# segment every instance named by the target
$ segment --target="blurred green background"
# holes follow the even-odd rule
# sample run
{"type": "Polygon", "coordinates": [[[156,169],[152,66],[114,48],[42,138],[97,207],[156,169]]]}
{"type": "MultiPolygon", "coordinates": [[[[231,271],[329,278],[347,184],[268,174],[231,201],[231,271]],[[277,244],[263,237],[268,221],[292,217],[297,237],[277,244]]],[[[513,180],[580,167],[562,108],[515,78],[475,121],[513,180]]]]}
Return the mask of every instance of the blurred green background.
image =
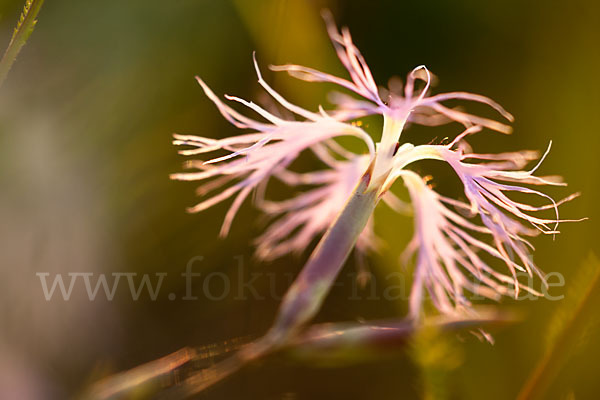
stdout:
{"type": "MultiPolygon", "coordinates": [[[[545,174],[562,173],[570,187],[548,191],[556,198],[578,190],[584,196],[563,207],[563,216],[591,218],[582,224],[564,224],[555,242],[549,237],[535,238],[535,261],[546,272],[558,271],[568,280],[591,250],[600,253],[596,221],[600,216],[600,3],[594,0],[554,1],[435,1],[157,0],[46,0],[36,28],[0,91],[0,386],[15,398],[63,398],[76,395],[97,378],[147,362],[187,345],[199,346],[263,333],[272,321],[279,301],[269,291],[281,295],[307,255],[261,264],[252,258],[252,240],[262,229],[257,213],[248,202],[238,216],[227,240],[216,238],[227,204],[191,216],[184,209],[196,203],[195,184],[169,181],[168,174],[179,171],[184,160],[170,143],[172,132],[221,137],[240,133],[223,120],[193,79],[199,74],[216,92],[261,99],[250,56],[255,49],[267,81],[292,100],[311,109],[326,101],[327,86],[297,82],[283,74],[267,72],[267,64],[292,62],[343,75],[318,13],[325,7],[332,9],[338,23],[348,26],[380,85],[424,63],[441,79],[436,91],[462,90],[491,96],[517,117],[512,137],[486,131],[470,141],[480,152],[543,148],[553,139],[553,150],[539,171],[545,174]],[[45,301],[36,272],[150,273],[167,272],[158,300],[132,301],[124,284],[111,302],[104,300],[89,301],[82,286],[77,284],[70,301],[45,301]],[[196,273],[224,272],[234,282],[229,296],[220,301],[183,301],[185,282],[179,275],[194,256],[205,257],[193,265],[196,273]],[[267,299],[235,299],[242,258],[242,274],[263,273],[254,286],[267,299]],[[170,301],[165,294],[174,293],[177,300],[170,301]]],[[[406,353],[392,359],[328,368],[277,360],[246,370],[204,394],[201,398],[303,399],[310,398],[421,398],[419,371],[406,353]]],[[[449,399],[513,399],[541,354],[548,321],[558,303],[547,300],[506,302],[526,315],[522,322],[493,332],[497,343],[492,346],[467,335],[453,345],[461,356],[446,382],[449,399]]],[[[399,269],[397,257],[411,235],[411,220],[381,208],[376,216],[376,230],[390,245],[368,261],[378,286],[351,300],[353,263],[351,259],[318,317],[319,321],[365,320],[404,315],[406,304],[376,298],[385,288],[385,274],[399,269]]],[[[595,326],[554,382],[548,398],[598,399],[599,328],[595,326]]],[[[0,48],[5,49],[23,4],[21,0],[1,0],[0,5],[0,48]]],[[[458,133],[458,126],[430,129],[410,128],[404,139],[420,143],[458,133]]],[[[435,177],[440,190],[459,192],[448,170],[435,177]]],[[[223,289],[216,277],[210,290],[220,294],[223,289]]],[[[367,129],[378,132],[376,119],[367,129]]]]}

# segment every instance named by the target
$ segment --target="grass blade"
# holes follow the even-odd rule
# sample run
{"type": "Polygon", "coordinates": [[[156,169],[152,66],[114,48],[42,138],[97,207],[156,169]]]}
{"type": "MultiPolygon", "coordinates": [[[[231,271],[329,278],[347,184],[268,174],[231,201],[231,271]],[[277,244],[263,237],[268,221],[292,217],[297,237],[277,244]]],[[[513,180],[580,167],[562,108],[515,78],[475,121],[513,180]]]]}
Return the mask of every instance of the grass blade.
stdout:
{"type": "Polygon", "coordinates": [[[11,40],[0,62],[0,87],[1,87],[20,51],[33,31],[37,22],[36,18],[43,4],[44,0],[26,0],[23,12],[21,13],[20,18],[12,36],[11,40]]]}
{"type": "Polygon", "coordinates": [[[542,398],[544,394],[558,373],[561,367],[579,341],[586,327],[595,316],[595,311],[599,305],[600,295],[600,261],[592,254],[583,264],[566,295],[563,306],[557,309],[549,327],[549,335],[545,353],[523,386],[517,398],[519,400],[529,400],[542,398]]]}

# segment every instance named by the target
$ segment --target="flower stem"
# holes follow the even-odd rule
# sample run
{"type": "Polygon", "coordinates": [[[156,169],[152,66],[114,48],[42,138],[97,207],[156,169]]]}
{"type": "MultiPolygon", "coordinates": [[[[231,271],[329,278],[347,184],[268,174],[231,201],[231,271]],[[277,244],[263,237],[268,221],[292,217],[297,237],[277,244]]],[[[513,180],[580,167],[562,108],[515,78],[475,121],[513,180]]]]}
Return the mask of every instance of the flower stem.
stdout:
{"type": "Polygon", "coordinates": [[[273,326],[264,336],[240,349],[237,353],[188,379],[178,390],[188,396],[198,393],[231,375],[247,364],[286,347],[299,331],[315,316],[363,230],[377,205],[379,188],[368,188],[372,177],[374,161],[372,162],[339,215],[324,235],[300,273],[285,295],[273,326]]]}
{"type": "Polygon", "coordinates": [[[373,212],[377,202],[377,190],[367,190],[371,177],[371,167],[362,177],[354,192],[335,221],[322,238],[299,275],[287,292],[280,307],[275,323],[265,338],[275,346],[283,343],[314,316],[318,311],[356,242],[373,212]]]}

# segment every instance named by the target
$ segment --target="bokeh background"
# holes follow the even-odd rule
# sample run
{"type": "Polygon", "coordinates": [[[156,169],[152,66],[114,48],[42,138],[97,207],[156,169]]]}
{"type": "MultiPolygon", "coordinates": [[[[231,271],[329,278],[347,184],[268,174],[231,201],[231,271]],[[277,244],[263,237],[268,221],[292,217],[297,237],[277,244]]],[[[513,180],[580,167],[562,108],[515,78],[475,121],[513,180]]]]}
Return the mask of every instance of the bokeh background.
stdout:
{"type": "MultiPolygon", "coordinates": [[[[573,191],[583,191],[583,197],[563,207],[563,216],[591,218],[588,222],[563,225],[561,236],[534,238],[536,263],[545,271],[563,273],[567,282],[591,251],[600,252],[596,222],[600,216],[600,3],[594,0],[554,1],[458,1],[210,0],[90,0],[84,1],[46,0],[37,27],[0,91],[0,387],[4,398],[64,398],[79,395],[92,381],[162,356],[187,345],[211,345],[262,334],[272,321],[279,301],[269,291],[282,294],[307,255],[262,264],[252,258],[252,240],[262,229],[259,215],[249,202],[243,207],[227,240],[216,238],[227,203],[193,216],[184,211],[196,202],[193,183],[171,182],[167,175],[181,170],[183,159],[170,143],[172,132],[221,137],[239,133],[222,119],[193,79],[198,74],[217,92],[262,100],[250,57],[255,49],[267,80],[290,99],[313,110],[317,104],[327,105],[326,94],[331,87],[294,81],[286,75],[268,72],[266,65],[291,62],[343,74],[328,40],[319,12],[323,8],[332,9],[338,23],[349,26],[377,81],[384,85],[391,76],[403,76],[417,65],[425,64],[440,78],[436,91],[462,90],[489,95],[516,116],[513,136],[485,132],[470,141],[481,152],[544,148],[553,139],[553,149],[540,172],[562,174],[569,183],[568,189],[549,190],[556,199],[573,191]],[[71,299],[45,301],[37,272],[168,273],[156,302],[145,296],[134,302],[123,284],[112,301],[88,300],[82,285],[76,285],[71,299]],[[204,257],[193,266],[196,273],[224,272],[233,282],[230,295],[220,301],[182,301],[186,288],[180,274],[195,255],[204,257]],[[235,299],[239,274],[261,273],[254,286],[266,299],[235,299]]],[[[326,367],[279,358],[244,371],[199,398],[305,399],[310,398],[422,398],[422,378],[409,350],[388,359],[326,367]]],[[[493,346],[467,335],[452,343],[454,361],[448,363],[449,374],[444,384],[449,399],[509,399],[515,396],[542,353],[548,322],[557,302],[541,300],[516,302],[504,301],[524,314],[523,321],[493,332],[497,343],[493,346]]],[[[396,259],[412,233],[411,220],[382,208],[376,215],[376,230],[390,245],[367,260],[378,286],[351,300],[354,263],[351,259],[319,315],[318,321],[357,321],[404,315],[406,302],[381,300],[386,274],[401,270],[396,259]]],[[[597,399],[600,390],[597,362],[600,352],[599,328],[596,324],[556,377],[547,398],[597,399]]],[[[23,4],[21,0],[1,0],[0,5],[0,47],[5,49],[23,4]]],[[[457,125],[434,129],[410,128],[403,139],[421,144],[459,132],[457,125]]],[[[449,171],[434,168],[439,189],[459,194],[449,171]]],[[[372,119],[366,128],[376,133],[382,122],[372,119]]],[[[209,290],[224,290],[216,278],[209,290]]],[[[200,277],[195,290],[202,292],[200,277]]]]}

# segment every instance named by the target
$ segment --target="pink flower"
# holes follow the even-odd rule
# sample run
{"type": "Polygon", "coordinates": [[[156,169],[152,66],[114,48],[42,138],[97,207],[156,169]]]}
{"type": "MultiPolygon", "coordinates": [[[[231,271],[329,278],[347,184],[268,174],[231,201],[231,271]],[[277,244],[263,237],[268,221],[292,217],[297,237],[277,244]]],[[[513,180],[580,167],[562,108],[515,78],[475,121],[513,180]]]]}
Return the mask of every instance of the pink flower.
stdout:
{"type": "MultiPolygon", "coordinates": [[[[255,61],[258,82],[275,101],[292,116],[285,118],[273,114],[253,103],[231,96],[225,98],[242,104],[260,116],[260,120],[247,117],[223,102],[198,78],[205,93],[228,121],[237,127],[252,132],[221,139],[176,134],[174,144],[188,146],[180,154],[193,155],[216,152],[227,153],[205,161],[189,161],[186,166],[196,171],[174,174],[173,179],[202,181],[197,193],[206,197],[189,211],[197,213],[234,196],[221,228],[221,236],[227,235],[237,211],[251,192],[256,191],[255,204],[273,221],[256,240],[258,258],[267,260],[302,251],[331,226],[353,194],[359,181],[365,184],[370,195],[398,210],[407,207],[388,190],[399,176],[408,188],[414,211],[415,233],[406,251],[407,257],[417,252],[414,282],[410,300],[410,315],[417,320],[420,315],[427,292],[438,312],[449,314],[470,312],[468,292],[494,299],[504,295],[516,296],[522,290],[540,294],[517,281],[517,270],[545,279],[530,257],[532,246],[525,238],[539,233],[556,234],[559,221],[558,205],[575,198],[576,194],[556,203],[549,195],[522,185],[562,185],[560,178],[533,176],[542,161],[530,170],[522,169],[539,154],[527,151],[494,154],[472,153],[464,137],[486,128],[509,134],[511,128],[505,124],[448,107],[442,103],[448,100],[466,100],[487,104],[511,122],[512,116],[488,97],[460,92],[433,95],[429,93],[432,76],[424,66],[414,68],[403,85],[392,82],[387,90],[378,88],[362,55],[353,43],[348,29],[338,32],[329,15],[325,15],[329,34],[340,60],[350,75],[349,80],[297,65],[287,65],[271,68],[304,80],[333,83],[358,95],[361,99],[338,93],[332,95],[336,110],[312,112],[288,102],[265,82],[255,61]],[[462,181],[467,202],[450,199],[435,192],[415,173],[405,168],[412,163],[424,159],[447,161],[462,181]],[[439,125],[454,121],[467,128],[448,145],[399,145],[401,134],[408,122],[429,125],[439,125]],[[292,198],[275,202],[265,198],[265,188],[272,177],[292,187],[310,186],[292,198]],[[383,115],[383,130],[377,145],[358,124],[345,122],[371,114],[383,115]],[[303,152],[309,150],[328,169],[302,173],[294,172],[290,164],[303,152]],[[335,139],[341,136],[355,136],[364,142],[366,150],[355,154],[341,146],[335,139]],[[547,200],[544,206],[533,206],[511,199],[508,195],[514,192],[538,197],[547,200]],[[506,265],[508,274],[497,271],[489,262],[495,259],[506,265]],[[546,210],[555,210],[551,218],[534,214],[546,210]],[[415,81],[423,81],[423,87],[417,91],[415,81]]],[[[372,220],[364,213],[360,221],[369,221],[355,243],[359,252],[377,249],[380,239],[375,236],[372,220]]]]}

